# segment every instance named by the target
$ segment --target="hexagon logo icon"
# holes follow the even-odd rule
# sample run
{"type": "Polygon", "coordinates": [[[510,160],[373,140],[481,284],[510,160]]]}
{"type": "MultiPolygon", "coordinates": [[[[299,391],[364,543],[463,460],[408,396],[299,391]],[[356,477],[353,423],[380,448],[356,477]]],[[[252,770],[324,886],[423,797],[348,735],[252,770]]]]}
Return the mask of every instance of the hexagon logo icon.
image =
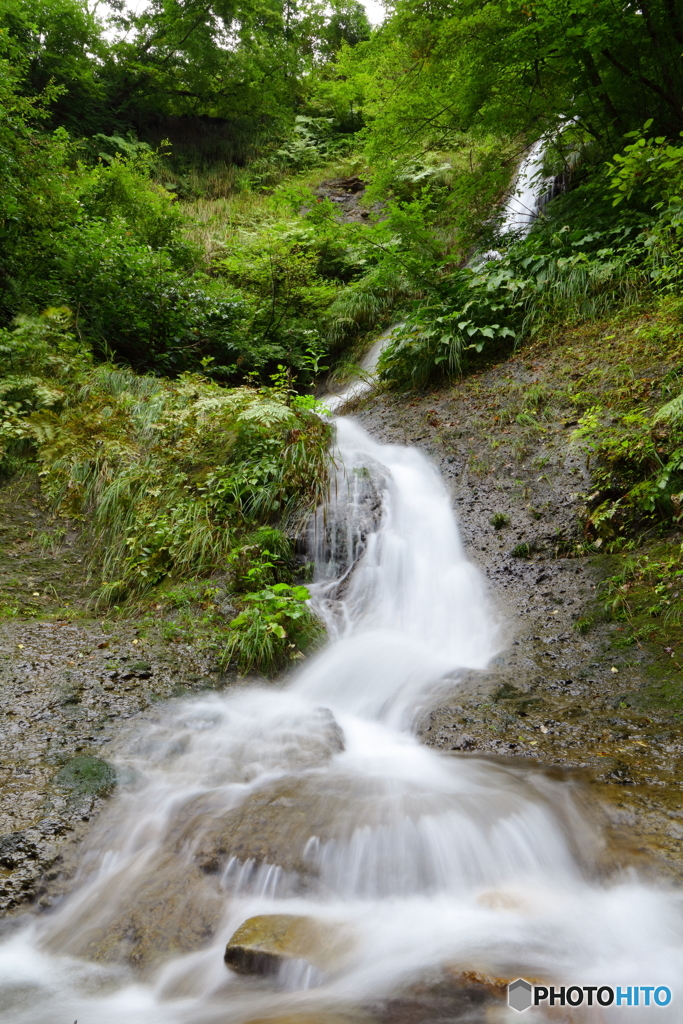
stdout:
{"type": "Polygon", "coordinates": [[[520,1013],[530,1008],[532,1004],[532,985],[523,979],[518,979],[508,985],[508,1005],[520,1013]]]}

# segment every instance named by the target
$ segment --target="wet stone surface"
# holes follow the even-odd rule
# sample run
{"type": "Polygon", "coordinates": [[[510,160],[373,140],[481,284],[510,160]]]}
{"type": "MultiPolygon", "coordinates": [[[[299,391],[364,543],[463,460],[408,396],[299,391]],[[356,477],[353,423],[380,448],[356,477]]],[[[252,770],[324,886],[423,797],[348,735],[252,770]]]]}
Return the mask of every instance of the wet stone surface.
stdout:
{"type": "Polygon", "coordinates": [[[321,183],[315,191],[320,200],[327,199],[332,203],[339,220],[346,223],[357,222],[362,222],[369,219],[372,213],[378,213],[381,209],[381,204],[375,203],[372,207],[364,206],[362,202],[367,182],[357,176],[353,176],[345,178],[331,179],[321,183]]]}
{"type": "Polygon", "coordinates": [[[208,660],[188,645],[167,645],[155,637],[139,638],[135,622],[106,623],[91,621],[19,621],[10,619],[0,623],[0,774],[2,798],[0,802],[0,909],[8,910],[29,899],[42,898],[55,879],[65,869],[64,849],[80,839],[109,795],[129,781],[108,759],[108,748],[123,723],[168,697],[220,684],[208,660]]]}

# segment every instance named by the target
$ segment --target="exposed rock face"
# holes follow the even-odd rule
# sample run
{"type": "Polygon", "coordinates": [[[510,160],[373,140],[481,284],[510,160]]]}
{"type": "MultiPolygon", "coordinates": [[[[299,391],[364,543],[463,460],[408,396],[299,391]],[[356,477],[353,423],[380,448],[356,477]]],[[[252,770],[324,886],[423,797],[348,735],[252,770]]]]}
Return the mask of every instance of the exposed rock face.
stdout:
{"type": "Polygon", "coordinates": [[[352,830],[353,794],[341,782],[336,788],[333,781],[313,775],[308,778],[291,777],[279,780],[252,793],[237,807],[227,810],[222,809],[216,794],[204,794],[180,811],[176,820],[179,826],[175,834],[175,850],[191,848],[194,861],[204,872],[214,873],[223,869],[230,858],[277,865],[287,872],[297,872],[303,878],[312,871],[305,855],[306,847],[312,836],[324,841],[352,830]]]}
{"type": "Polygon", "coordinates": [[[227,944],[224,957],[226,964],[238,973],[265,975],[276,973],[284,962],[301,959],[323,971],[328,971],[342,960],[350,945],[349,937],[343,932],[331,932],[330,925],[306,916],[281,914],[256,916],[245,921],[233,935],[227,944]]]}
{"type": "Polygon", "coordinates": [[[137,879],[117,877],[110,881],[102,895],[101,910],[93,909],[91,904],[81,910],[77,909],[61,930],[51,936],[50,945],[53,949],[98,961],[124,963],[144,971],[170,955],[191,952],[209,943],[221,921],[225,908],[225,900],[214,880],[178,859],[166,855],[155,859],[137,879]]]}
{"type": "Polygon", "coordinates": [[[361,222],[369,217],[371,212],[378,213],[381,209],[381,204],[375,203],[371,208],[361,205],[367,182],[356,176],[344,178],[332,179],[322,182],[315,191],[320,200],[327,199],[334,204],[338,219],[342,222],[361,222]]]}

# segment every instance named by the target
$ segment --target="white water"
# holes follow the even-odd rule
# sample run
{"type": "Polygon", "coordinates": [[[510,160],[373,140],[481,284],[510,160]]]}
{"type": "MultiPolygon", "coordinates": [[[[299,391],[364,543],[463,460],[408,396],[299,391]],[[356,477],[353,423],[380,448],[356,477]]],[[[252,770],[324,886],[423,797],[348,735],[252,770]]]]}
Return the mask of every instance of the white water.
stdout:
{"type": "MultiPolygon", "coordinates": [[[[550,197],[553,179],[542,174],[547,140],[542,138],[533,144],[521,160],[513,182],[511,193],[506,202],[502,212],[501,233],[527,234],[545,201],[550,197]]],[[[393,333],[401,324],[393,324],[377,337],[365,354],[360,364],[361,374],[340,391],[330,394],[324,399],[326,407],[334,414],[343,414],[347,408],[370,393],[376,382],[376,369],[382,351],[389,343],[393,333]]],[[[476,255],[473,262],[477,263],[488,260],[502,258],[499,250],[490,250],[476,255]]]]}
{"type": "Polygon", "coordinates": [[[355,378],[341,391],[327,395],[324,400],[325,406],[333,413],[341,413],[351,403],[365,396],[371,391],[375,381],[375,373],[381,352],[388,343],[393,332],[399,325],[394,324],[378,336],[365,354],[360,364],[361,375],[355,378]]]}
{"type": "Polygon", "coordinates": [[[513,184],[512,192],[505,206],[501,228],[501,232],[520,232],[527,233],[538,213],[544,195],[553,181],[542,174],[547,140],[542,138],[533,145],[522,160],[513,184]]]}
{"type": "MultiPolygon", "coordinates": [[[[12,933],[0,947],[0,1020],[20,1024],[228,1024],[298,1013],[344,1008],[387,996],[442,965],[512,978],[521,975],[559,985],[668,985],[675,993],[670,1008],[595,1009],[571,1020],[682,1020],[683,924],[679,894],[639,884],[635,876],[601,881],[595,866],[601,840],[582,819],[571,788],[533,769],[512,768],[483,759],[445,756],[419,744],[410,732],[411,721],[458,669],[485,666],[501,641],[481,579],[464,555],[447,493],[435,469],[416,450],[378,445],[354,421],[338,420],[339,473],[332,505],[310,530],[318,566],[314,603],[328,625],[331,642],[283,688],[256,687],[179,702],[123,742],[116,759],[138,772],[139,785],[117,797],[90,839],[76,890],[61,906],[12,933]],[[145,923],[154,926],[153,887],[170,905],[222,814],[272,790],[283,836],[291,826],[296,856],[311,874],[305,885],[290,869],[225,857],[217,874],[204,877],[221,914],[213,936],[200,951],[167,957],[154,971],[142,977],[119,965],[93,963],[83,954],[89,940],[116,929],[124,906],[141,906],[145,923]],[[350,949],[325,975],[301,962],[291,965],[276,983],[240,979],[222,963],[224,944],[238,925],[254,913],[302,913],[321,920],[332,935],[345,931],[352,938],[350,949]],[[308,813],[315,826],[297,831],[296,822],[308,813]]],[[[178,902],[177,930],[201,897],[194,889],[188,907],[178,902]]],[[[519,1019],[502,1006],[488,1022],[519,1019]]]]}

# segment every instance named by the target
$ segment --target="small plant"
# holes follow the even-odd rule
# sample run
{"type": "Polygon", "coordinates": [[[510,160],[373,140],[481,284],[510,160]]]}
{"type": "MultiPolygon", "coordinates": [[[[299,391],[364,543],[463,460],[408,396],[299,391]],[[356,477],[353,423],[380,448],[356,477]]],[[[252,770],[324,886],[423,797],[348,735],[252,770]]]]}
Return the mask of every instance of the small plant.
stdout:
{"type": "Polygon", "coordinates": [[[489,521],[496,531],[509,526],[510,522],[510,518],[506,513],[497,512],[492,515],[489,521]]]}
{"type": "Polygon", "coordinates": [[[532,551],[530,544],[526,542],[523,542],[516,545],[513,548],[510,553],[512,558],[528,559],[531,555],[532,551]]]}
{"type": "Polygon", "coordinates": [[[290,662],[303,658],[303,651],[322,635],[322,627],[306,605],[310,595],[306,587],[279,583],[255,593],[246,594],[243,599],[246,608],[229,624],[231,632],[221,658],[223,668],[234,662],[241,675],[255,670],[272,677],[290,662]]]}
{"type": "Polygon", "coordinates": [[[586,616],[578,619],[573,625],[574,630],[583,635],[588,632],[594,623],[594,618],[591,616],[586,616]]]}

